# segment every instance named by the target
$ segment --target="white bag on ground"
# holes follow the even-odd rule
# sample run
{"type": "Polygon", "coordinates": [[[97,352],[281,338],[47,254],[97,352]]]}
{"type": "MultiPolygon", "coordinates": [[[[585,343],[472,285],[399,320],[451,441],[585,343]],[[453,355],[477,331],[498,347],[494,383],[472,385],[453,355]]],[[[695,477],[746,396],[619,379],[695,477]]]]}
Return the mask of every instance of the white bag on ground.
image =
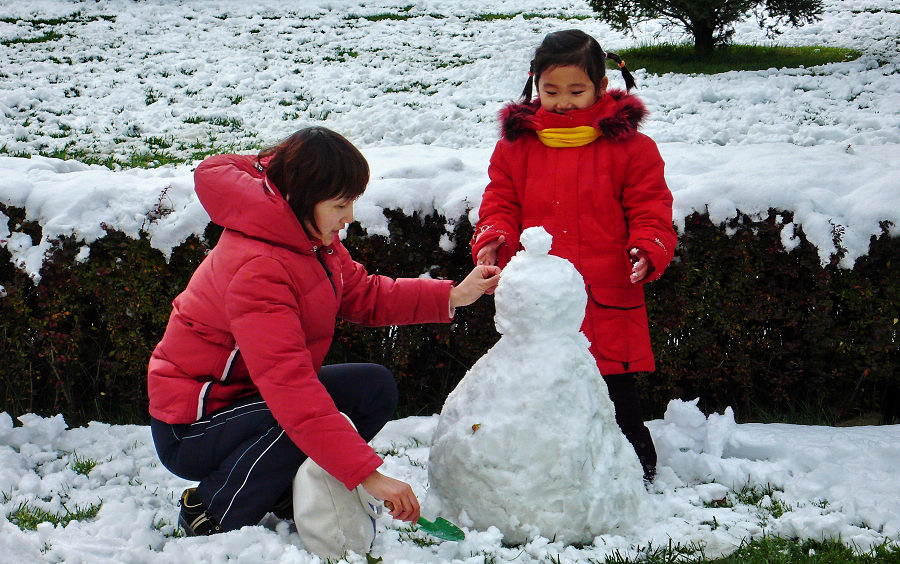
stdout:
{"type": "Polygon", "coordinates": [[[322,558],[338,557],[350,550],[363,555],[370,550],[376,534],[375,519],[380,515],[382,503],[366,492],[361,485],[350,491],[338,480],[332,476],[311,459],[306,459],[299,468],[292,485],[294,521],[300,538],[307,549],[322,558]]]}

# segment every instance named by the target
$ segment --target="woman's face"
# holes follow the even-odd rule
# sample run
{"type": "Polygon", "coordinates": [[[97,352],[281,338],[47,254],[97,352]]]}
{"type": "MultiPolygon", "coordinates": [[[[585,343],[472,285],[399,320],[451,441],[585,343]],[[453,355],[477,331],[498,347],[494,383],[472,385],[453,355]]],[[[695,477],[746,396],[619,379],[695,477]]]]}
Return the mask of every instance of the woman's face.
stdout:
{"type": "Polygon", "coordinates": [[[354,220],[353,209],[355,199],[347,198],[334,198],[317,203],[314,208],[314,215],[315,225],[306,225],[307,232],[313,237],[319,238],[324,245],[329,245],[339,236],[339,232],[354,220]]]}
{"type": "Polygon", "coordinates": [[[604,75],[601,84],[601,88],[598,90],[587,74],[581,67],[572,65],[549,67],[539,77],[537,90],[541,106],[545,111],[557,113],[565,113],[572,110],[590,107],[605,93],[608,80],[604,75]]]}

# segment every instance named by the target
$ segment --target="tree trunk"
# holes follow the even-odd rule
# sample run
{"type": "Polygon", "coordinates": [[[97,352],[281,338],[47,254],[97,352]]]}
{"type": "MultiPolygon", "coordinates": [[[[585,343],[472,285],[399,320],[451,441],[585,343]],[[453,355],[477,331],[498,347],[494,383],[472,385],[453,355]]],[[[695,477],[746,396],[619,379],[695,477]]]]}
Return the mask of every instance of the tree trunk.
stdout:
{"type": "Polygon", "coordinates": [[[695,48],[695,53],[698,59],[703,60],[708,60],[712,57],[714,46],[714,27],[703,22],[694,22],[693,29],[695,48]]]}

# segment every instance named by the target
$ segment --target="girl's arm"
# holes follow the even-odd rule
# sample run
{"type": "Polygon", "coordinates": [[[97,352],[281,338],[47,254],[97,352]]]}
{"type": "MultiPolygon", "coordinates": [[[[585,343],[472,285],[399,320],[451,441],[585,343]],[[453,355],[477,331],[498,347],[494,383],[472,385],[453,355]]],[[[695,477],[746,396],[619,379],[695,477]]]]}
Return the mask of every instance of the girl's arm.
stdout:
{"type": "Polygon", "coordinates": [[[496,256],[496,265],[503,267],[515,253],[518,247],[521,228],[521,203],[511,172],[512,168],[508,159],[506,148],[510,146],[510,142],[502,139],[497,145],[491,158],[488,173],[490,181],[484,192],[479,210],[479,218],[471,243],[473,259],[476,264],[490,264],[490,262],[479,262],[479,258],[484,259],[486,252],[489,257],[496,256]]]}
{"type": "Polygon", "coordinates": [[[629,162],[622,194],[622,202],[629,228],[628,252],[637,248],[637,260],[644,254],[648,263],[646,276],[634,281],[642,283],[650,282],[659,278],[673,258],[677,239],[672,220],[672,209],[673,197],[665,182],[664,173],[664,163],[654,142],[647,136],[638,134],[628,142],[629,162]]]}

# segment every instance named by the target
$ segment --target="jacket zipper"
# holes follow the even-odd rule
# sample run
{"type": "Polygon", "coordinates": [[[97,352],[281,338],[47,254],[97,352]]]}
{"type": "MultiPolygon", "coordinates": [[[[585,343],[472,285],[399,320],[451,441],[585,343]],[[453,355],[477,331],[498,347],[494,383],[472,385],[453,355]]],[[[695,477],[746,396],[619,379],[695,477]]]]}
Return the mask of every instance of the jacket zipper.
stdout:
{"type": "MultiPolygon", "coordinates": [[[[335,296],[337,296],[336,286],[334,282],[332,273],[330,272],[322,255],[321,256],[320,247],[314,246],[313,250],[314,250],[317,257],[325,272],[328,279],[332,286],[335,296]]],[[[328,254],[332,253],[332,249],[327,249],[328,254]]]]}

